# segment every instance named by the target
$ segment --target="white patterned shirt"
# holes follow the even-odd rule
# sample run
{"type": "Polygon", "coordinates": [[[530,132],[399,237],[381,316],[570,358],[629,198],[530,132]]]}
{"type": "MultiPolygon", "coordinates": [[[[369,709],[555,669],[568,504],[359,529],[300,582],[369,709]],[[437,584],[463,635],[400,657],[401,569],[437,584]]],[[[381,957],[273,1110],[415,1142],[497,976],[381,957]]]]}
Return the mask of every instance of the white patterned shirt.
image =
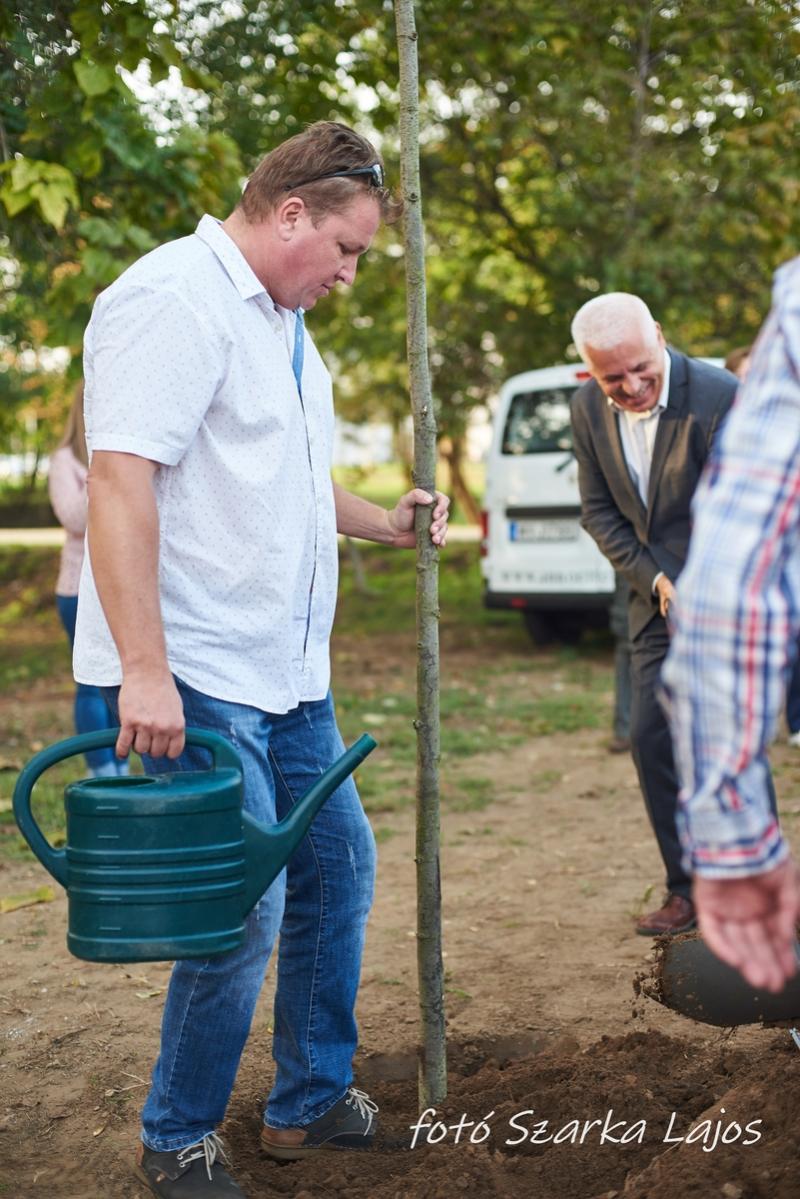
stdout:
{"type": "MultiPolygon", "coordinates": [[[[159,592],[170,669],[186,683],[210,696],[280,714],[326,694],[330,676],[328,643],[335,605],[338,563],[331,467],[334,424],[331,378],[306,330],[301,399],[291,366],[296,316],[274,304],[235,244],[214,219],[204,215],[195,233],[147,253],[97,298],[85,339],[86,428],[88,449],[134,454],[158,463],[154,483],[160,525],[159,592]]],[[[120,661],[100,605],[87,555],[81,580],[74,662],[76,680],[101,685],[121,683],[120,661]]]]}

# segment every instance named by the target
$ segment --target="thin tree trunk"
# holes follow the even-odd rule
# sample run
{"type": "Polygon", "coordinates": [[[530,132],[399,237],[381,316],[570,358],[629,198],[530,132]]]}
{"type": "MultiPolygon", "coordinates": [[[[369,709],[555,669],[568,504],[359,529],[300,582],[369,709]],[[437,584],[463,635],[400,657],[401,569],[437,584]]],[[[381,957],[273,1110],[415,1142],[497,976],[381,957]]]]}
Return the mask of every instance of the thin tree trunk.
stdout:
{"type": "Polygon", "coordinates": [[[36,486],[42,454],[41,446],[37,444],[34,450],[34,462],[27,480],[27,487],[30,492],[34,491],[36,486]]]}
{"type": "MultiPolygon", "coordinates": [[[[418,653],[417,682],[417,826],[416,845],[417,881],[417,946],[421,1023],[421,1050],[419,1068],[419,1091],[421,1107],[435,1106],[443,1101],[447,1092],[439,846],[439,651],[438,628],[438,551],[429,538],[430,508],[418,507],[416,518],[417,544],[417,585],[416,598],[418,653]]],[[[401,177],[405,211],[404,235],[407,294],[407,343],[415,444],[414,484],[432,493],[435,488],[436,430],[428,363],[424,243],[419,166],[419,93],[416,28],[413,0],[394,0],[399,58],[401,159],[401,177]]]]}

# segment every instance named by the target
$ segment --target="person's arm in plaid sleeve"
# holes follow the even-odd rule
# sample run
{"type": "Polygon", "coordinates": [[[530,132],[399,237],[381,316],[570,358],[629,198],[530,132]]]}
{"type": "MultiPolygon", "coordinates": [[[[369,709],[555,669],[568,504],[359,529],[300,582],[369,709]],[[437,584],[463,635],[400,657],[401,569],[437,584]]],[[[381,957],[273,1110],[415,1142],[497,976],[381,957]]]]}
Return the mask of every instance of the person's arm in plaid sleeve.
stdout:
{"type": "Polygon", "coordinates": [[[793,928],[800,912],[800,890],[795,869],[768,801],[766,749],[782,706],[786,676],[800,627],[800,259],[779,273],[773,310],[759,338],[747,381],[727,421],[693,505],[695,522],[687,565],[678,582],[674,638],[663,676],[682,788],[681,834],[694,880],[700,930],[717,955],[740,969],[752,984],[777,990],[796,969],[793,928]]]}

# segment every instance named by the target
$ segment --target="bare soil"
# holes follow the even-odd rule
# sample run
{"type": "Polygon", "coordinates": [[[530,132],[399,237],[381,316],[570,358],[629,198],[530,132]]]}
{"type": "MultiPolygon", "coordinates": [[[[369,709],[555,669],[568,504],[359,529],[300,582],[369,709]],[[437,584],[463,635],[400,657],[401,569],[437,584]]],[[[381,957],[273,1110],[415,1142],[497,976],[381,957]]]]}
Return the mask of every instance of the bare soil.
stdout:
{"type": "MultiPolygon", "coordinates": [[[[493,780],[493,802],[479,811],[444,811],[441,836],[450,1092],[412,1150],[323,1155],[313,1162],[279,1165],[258,1155],[260,1110],[271,1081],[270,1035],[272,971],[264,991],[224,1126],[236,1177],[249,1196],[447,1199],[465,1194],[545,1199],[701,1199],[796,1199],[800,1191],[796,1126],[800,1103],[800,1057],[787,1031],[750,1028],[733,1032],[690,1023],[634,992],[634,977],[647,968],[652,944],[631,931],[634,914],[659,900],[660,864],[629,757],[609,755],[605,729],[533,737],[523,744],[470,757],[470,769],[493,780]]],[[[65,949],[66,902],[59,888],[56,901],[0,915],[0,1194],[20,1199],[144,1199],[147,1193],[131,1174],[140,1105],[154,1058],[168,965],[112,966],[78,962],[65,949]]],[[[395,809],[381,842],[377,898],[370,926],[359,1001],[361,1045],[355,1064],[357,1082],[380,1103],[382,1128],[404,1133],[418,1120],[415,901],[413,804],[395,809]]],[[[46,704],[53,714],[52,738],[68,732],[70,687],[36,684],[13,699],[14,720],[46,704]]],[[[38,863],[3,864],[0,895],[28,891],[48,881],[38,863]]],[[[379,693],[382,677],[410,670],[408,644],[389,640],[370,667],[379,693]]],[[[791,820],[798,773],[790,749],[780,745],[775,751],[779,796],[791,820]]],[[[481,646],[446,645],[463,678],[481,659],[481,646]]],[[[336,657],[338,677],[366,666],[340,641],[336,657]]],[[[13,714],[9,701],[0,705],[0,718],[13,714]]]]}

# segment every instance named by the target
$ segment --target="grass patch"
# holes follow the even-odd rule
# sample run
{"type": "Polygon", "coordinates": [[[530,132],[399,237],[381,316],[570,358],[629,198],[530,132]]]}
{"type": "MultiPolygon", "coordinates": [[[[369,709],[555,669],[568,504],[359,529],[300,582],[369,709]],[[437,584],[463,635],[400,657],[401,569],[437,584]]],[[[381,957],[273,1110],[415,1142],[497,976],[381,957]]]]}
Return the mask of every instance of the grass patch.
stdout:
{"type": "Polygon", "coordinates": [[[563,776],[561,772],[553,770],[546,770],[532,776],[530,780],[529,789],[536,793],[544,793],[560,781],[563,776]]]}
{"type": "Polygon", "coordinates": [[[364,809],[370,814],[391,813],[401,811],[415,804],[415,783],[413,767],[402,776],[387,773],[395,764],[390,760],[385,767],[370,772],[362,770],[357,780],[357,786],[364,809]]]}
{"type": "Polygon", "coordinates": [[[457,812],[464,812],[481,811],[488,807],[495,797],[495,785],[493,780],[487,777],[468,776],[455,779],[450,783],[445,784],[442,797],[444,805],[450,810],[457,812]]]}
{"type": "MultiPolygon", "coordinates": [[[[358,549],[368,593],[362,593],[346,547],[340,547],[339,597],[335,630],[336,634],[361,636],[383,632],[395,634],[399,631],[414,628],[416,575],[414,552],[358,542],[358,549]]],[[[453,543],[440,555],[438,575],[441,632],[459,633],[467,644],[485,638],[487,629],[497,630],[500,637],[510,628],[520,649],[527,657],[533,652],[518,613],[489,610],[483,607],[479,547],[472,543],[453,543]]]]}
{"type": "Polygon", "coordinates": [[[574,732],[588,728],[596,728],[606,721],[607,713],[601,710],[596,695],[589,695],[579,692],[574,694],[543,697],[538,701],[532,731],[536,735],[545,735],[560,732],[574,732]]]}
{"type": "Polygon", "coordinates": [[[46,676],[70,677],[70,651],[56,612],[54,589],[57,576],[59,551],[50,547],[3,547],[0,557],[0,689],[4,692],[46,676]]]}

